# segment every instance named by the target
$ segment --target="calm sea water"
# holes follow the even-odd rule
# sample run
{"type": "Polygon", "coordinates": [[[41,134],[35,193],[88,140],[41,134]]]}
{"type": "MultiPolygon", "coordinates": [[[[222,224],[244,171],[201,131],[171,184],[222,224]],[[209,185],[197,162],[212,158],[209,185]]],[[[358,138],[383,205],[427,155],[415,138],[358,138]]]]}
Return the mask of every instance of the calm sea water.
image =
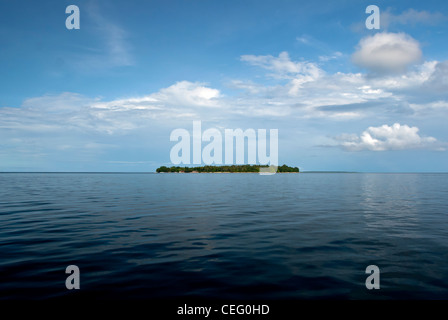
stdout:
{"type": "Polygon", "coordinates": [[[123,299],[189,297],[245,299],[448,299],[448,174],[280,174],[269,176],[254,174],[73,174],[9,173],[0,175],[0,299],[43,299],[75,295],[88,298],[123,299]],[[66,290],[65,285],[65,268],[70,264],[78,265],[81,273],[81,290],[66,290]],[[380,290],[367,290],[365,268],[373,264],[380,268],[380,290]]]}

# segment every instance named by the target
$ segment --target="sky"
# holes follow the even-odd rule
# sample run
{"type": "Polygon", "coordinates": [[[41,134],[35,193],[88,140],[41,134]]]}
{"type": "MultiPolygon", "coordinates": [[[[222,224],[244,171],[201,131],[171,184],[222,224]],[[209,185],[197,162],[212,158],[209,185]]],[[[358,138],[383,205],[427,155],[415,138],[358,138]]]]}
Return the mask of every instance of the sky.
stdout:
{"type": "Polygon", "coordinates": [[[170,151],[177,142],[170,141],[171,132],[180,127],[192,133],[193,121],[201,121],[202,128],[233,129],[278,129],[278,161],[305,171],[412,172],[448,172],[448,3],[441,1],[390,0],[386,1],[347,0],[343,1],[255,0],[224,1],[212,0],[167,1],[117,0],[40,1],[0,0],[0,171],[153,172],[158,166],[171,165],[170,151]],[[79,7],[79,29],[67,29],[66,20],[71,15],[65,11],[70,4],[79,7]],[[380,29],[367,29],[368,5],[378,5],[380,29]]]}

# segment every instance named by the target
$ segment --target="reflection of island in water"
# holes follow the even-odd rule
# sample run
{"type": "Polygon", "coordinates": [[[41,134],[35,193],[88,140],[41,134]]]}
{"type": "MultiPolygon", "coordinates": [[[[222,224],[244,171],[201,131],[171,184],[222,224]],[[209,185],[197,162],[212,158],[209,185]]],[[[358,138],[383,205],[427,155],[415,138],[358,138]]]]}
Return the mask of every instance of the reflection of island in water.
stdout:
{"type": "MultiPolygon", "coordinates": [[[[259,173],[261,168],[269,168],[269,165],[229,165],[217,166],[205,165],[207,166],[193,167],[184,167],[174,166],[170,167],[162,166],[157,168],[156,172],[159,173],[259,173]]],[[[281,173],[298,173],[300,168],[296,167],[290,167],[286,165],[278,166],[276,172],[281,173]]]]}

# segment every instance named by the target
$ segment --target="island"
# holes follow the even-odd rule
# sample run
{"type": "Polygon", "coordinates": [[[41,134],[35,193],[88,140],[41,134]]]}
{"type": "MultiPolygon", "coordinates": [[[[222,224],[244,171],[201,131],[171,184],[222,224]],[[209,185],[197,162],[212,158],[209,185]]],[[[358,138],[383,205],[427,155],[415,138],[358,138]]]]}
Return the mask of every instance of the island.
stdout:
{"type": "MultiPolygon", "coordinates": [[[[156,169],[156,173],[259,173],[261,168],[268,168],[268,165],[227,165],[219,166],[205,165],[207,166],[193,167],[186,167],[174,166],[170,167],[162,166],[156,169]]],[[[285,164],[277,167],[277,173],[299,173],[299,167],[290,167],[285,164]]]]}

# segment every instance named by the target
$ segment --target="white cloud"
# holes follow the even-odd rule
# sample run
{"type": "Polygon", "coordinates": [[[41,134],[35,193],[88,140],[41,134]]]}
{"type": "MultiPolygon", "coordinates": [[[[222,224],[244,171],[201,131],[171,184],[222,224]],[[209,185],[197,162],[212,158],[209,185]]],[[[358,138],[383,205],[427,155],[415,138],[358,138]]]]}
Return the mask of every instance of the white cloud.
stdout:
{"type": "Polygon", "coordinates": [[[25,100],[20,108],[0,108],[0,130],[47,133],[68,132],[84,132],[109,135],[124,134],[154,125],[165,125],[199,119],[206,121],[225,121],[242,117],[249,119],[263,118],[267,119],[276,118],[300,119],[319,118],[334,121],[342,121],[380,116],[388,121],[397,121],[396,115],[420,115],[429,109],[433,117],[446,116],[445,97],[441,96],[434,98],[433,91],[425,92],[427,84],[443,86],[446,75],[446,62],[426,62],[401,75],[389,74],[378,77],[369,77],[361,73],[324,73],[315,63],[291,60],[287,53],[283,52],[278,57],[249,55],[244,56],[244,61],[283,76],[278,78],[278,83],[267,85],[262,82],[235,80],[229,82],[228,89],[234,90],[223,95],[220,90],[200,82],[179,81],[170,86],[145,95],[108,100],[87,97],[72,93],[66,93],[33,98],[25,100]],[[414,102],[409,96],[416,93],[420,96],[418,102],[414,102]]]}
{"type": "Polygon", "coordinates": [[[319,61],[326,62],[328,61],[337,59],[343,56],[344,55],[340,52],[335,52],[331,55],[319,56],[319,61]]]}
{"type": "MultiPolygon", "coordinates": [[[[433,92],[425,93],[425,84],[437,82],[430,86],[442,85],[445,74],[445,64],[436,61],[426,62],[401,75],[390,74],[379,77],[368,77],[361,73],[341,73],[327,74],[311,62],[293,61],[285,51],[277,57],[248,55],[243,60],[271,72],[285,75],[277,78],[279,82],[269,85],[252,81],[233,80],[228,83],[228,88],[235,90],[224,96],[219,89],[200,82],[180,81],[158,91],[146,95],[120,98],[112,100],[94,99],[71,93],[64,93],[58,96],[46,96],[29,99],[23,103],[21,108],[0,108],[0,128],[48,131],[60,129],[90,131],[112,134],[134,130],[148,125],[149,121],[175,121],[196,119],[209,120],[234,118],[242,116],[249,118],[261,117],[268,118],[272,117],[317,118],[337,120],[359,119],[380,114],[384,117],[413,112],[417,114],[433,101],[445,100],[442,96],[432,100],[433,92]],[[407,99],[407,93],[423,92],[422,97],[427,93],[428,98],[417,103],[407,99]]],[[[445,114],[444,108],[432,108],[435,114],[445,114]]]]}
{"type": "Polygon", "coordinates": [[[443,111],[448,112],[448,101],[441,100],[437,101],[434,101],[429,103],[419,104],[415,103],[411,103],[410,106],[419,116],[427,115],[431,116],[434,112],[435,113],[440,115],[442,110],[443,111]]]}
{"type": "Polygon", "coordinates": [[[148,120],[159,120],[168,121],[178,119],[190,119],[197,118],[201,114],[206,117],[212,117],[211,109],[219,107],[218,101],[221,96],[220,91],[209,87],[202,83],[194,83],[186,81],[180,81],[171,86],[145,96],[103,101],[86,97],[75,93],[63,93],[59,95],[46,95],[25,100],[20,108],[0,108],[0,129],[17,130],[24,132],[54,133],[59,132],[92,132],[110,135],[123,133],[148,126],[148,120]],[[204,108],[208,111],[200,111],[204,108]]]}
{"type": "Polygon", "coordinates": [[[218,107],[218,100],[221,96],[220,91],[216,89],[208,87],[204,83],[184,81],[180,81],[166,88],[163,88],[157,92],[141,97],[120,99],[107,102],[99,102],[94,105],[94,107],[104,109],[151,110],[155,111],[158,110],[167,110],[168,107],[178,107],[184,109],[188,107],[218,107]]]}
{"type": "Polygon", "coordinates": [[[265,91],[265,87],[263,85],[255,83],[254,82],[250,80],[246,81],[240,80],[232,80],[227,83],[228,87],[232,89],[242,90],[250,94],[251,95],[256,95],[265,91]]]}
{"type": "Polygon", "coordinates": [[[433,91],[438,91],[444,93],[448,92],[448,61],[445,61],[441,62],[434,62],[434,64],[433,69],[426,82],[425,85],[427,88],[433,91]]]}
{"type": "Polygon", "coordinates": [[[375,151],[398,150],[413,149],[420,148],[441,149],[440,145],[434,137],[423,137],[419,135],[419,127],[410,127],[407,125],[402,125],[396,123],[391,126],[385,125],[378,127],[370,127],[359,136],[355,135],[342,135],[336,138],[340,141],[340,146],[349,151],[357,151],[366,150],[375,151]]]}
{"type": "Polygon", "coordinates": [[[396,15],[391,12],[391,10],[387,10],[381,13],[381,25],[383,28],[387,28],[391,25],[395,24],[408,25],[424,24],[429,25],[435,25],[440,22],[446,19],[442,13],[438,12],[433,13],[426,11],[419,11],[411,8],[399,14],[396,15]]]}
{"type": "Polygon", "coordinates": [[[183,105],[205,107],[210,107],[216,106],[216,101],[221,96],[219,90],[207,87],[202,83],[194,83],[186,81],[181,81],[167,88],[161,90],[157,93],[150,95],[158,101],[162,101],[174,105],[183,105]]]}
{"type": "Polygon", "coordinates": [[[387,74],[380,77],[365,79],[368,81],[375,87],[383,88],[391,90],[414,90],[419,88],[422,89],[422,86],[431,78],[434,73],[439,62],[435,61],[427,61],[422,64],[414,66],[413,68],[404,74],[387,74]]]}
{"type": "Polygon", "coordinates": [[[79,111],[81,109],[91,104],[93,100],[79,94],[66,92],[64,92],[58,95],[46,95],[39,97],[30,98],[25,100],[22,104],[22,108],[27,109],[31,109],[41,113],[44,112],[48,114],[66,113],[79,111]]]}
{"type": "Polygon", "coordinates": [[[420,61],[422,54],[419,43],[414,39],[408,35],[403,33],[391,33],[383,32],[361,39],[358,45],[357,51],[352,55],[352,59],[355,64],[359,66],[379,74],[388,73],[401,73],[405,71],[407,67],[420,61]]]}
{"type": "MultiPolygon", "coordinates": [[[[236,80],[231,82],[230,87],[237,89],[241,92],[239,100],[229,98],[225,100],[228,114],[233,112],[250,116],[274,114],[280,116],[294,116],[302,118],[330,118],[336,120],[342,120],[382,115],[412,114],[415,110],[408,105],[417,94],[421,101],[433,102],[435,89],[440,93],[446,92],[447,88],[445,78],[447,74],[444,63],[436,61],[427,61],[419,65],[412,66],[403,74],[392,73],[378,74],[374,77],[361,73],[346,73],[340,72],[329,74],[320,69],[315,73],[300,73],[303,61],[294,61],[284,52],[278,57],[249,55],[243,57],[245,61],[269,71],[277,72],[277,79],[288,80],[288,82],[271,85],[256,83],[250,80],[246,81],[236,80]]],[[[271,72],[266,76],[272,76],[271,72]]]]}
{"type": "Polygon", "coordinates": [[[258,56],[254,55],[245,55],[241,56],[241,60],[255,66],[258,66],[274,72],[271,76],[288,79],[300,76],[307,81],[312,81],[316,79],[324,73],[317,65],[317,64],[305,61],[301,61],[295,62],[291,60],[287,52],[281,52],[277,58],[271,55],[262,55],[258,56]]]}

